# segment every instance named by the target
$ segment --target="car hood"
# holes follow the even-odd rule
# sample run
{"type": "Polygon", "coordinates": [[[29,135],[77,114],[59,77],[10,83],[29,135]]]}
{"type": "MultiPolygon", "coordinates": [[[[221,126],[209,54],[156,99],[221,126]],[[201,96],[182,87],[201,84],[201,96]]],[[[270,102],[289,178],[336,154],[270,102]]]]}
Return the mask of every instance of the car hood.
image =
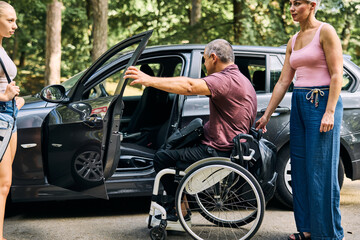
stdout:
{"type": "Polygon", "coordinates": [[[39,94],[35,94],[37,95],[29,96],[24,96],[25,104],[22,108],[22,109],[26,109],[41,108],[46,107],[46,106],[48,103],[42,100],[39,96],[39,94]]]}

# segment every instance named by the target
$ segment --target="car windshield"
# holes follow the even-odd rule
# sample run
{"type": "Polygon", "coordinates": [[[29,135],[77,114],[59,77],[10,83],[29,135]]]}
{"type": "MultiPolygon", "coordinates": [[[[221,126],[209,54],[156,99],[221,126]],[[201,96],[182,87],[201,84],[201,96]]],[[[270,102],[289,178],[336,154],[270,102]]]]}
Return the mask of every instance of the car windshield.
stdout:
{"type": "Polygon", "coordinates": [[[60,84],[65,87],[66,91],[70,90],[72,88],[82,75],[83,75],[84,71],[83,71],[79,73],[70,78],[62,83],[60,84]]]}

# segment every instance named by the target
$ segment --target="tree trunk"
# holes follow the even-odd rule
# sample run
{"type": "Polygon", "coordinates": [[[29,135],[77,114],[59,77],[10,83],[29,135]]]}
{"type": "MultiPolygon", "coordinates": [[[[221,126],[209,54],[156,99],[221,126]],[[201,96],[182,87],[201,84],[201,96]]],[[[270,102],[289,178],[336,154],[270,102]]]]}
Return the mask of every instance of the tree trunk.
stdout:
{"type": "Polygon", "coordinates": [[[201,17],[201,9],[202,5],[201,4],[201,0],[192,0],[192,5],[190,15],[190,25],[192,28],[192,33],[193,31],[192,38],[192,42],[195,43],[200,43],[202,39],[201,34],[201,29],[199,25],[199,24],[201,17]]]}
{"type": "Polygon", "coordinates": [[[241,33],[243,30],[242,20],[244,17],[242,12],[244,8],[245,5],[244,0],[233,0],[233,4],[234,20],[234,25],[233,23],[234,29],[234,44],[240,44],[241,33]]]}
{"type": "Polygon", "coordinates": [[[343,51],[346,51],[348,48],[351,36],[351,30],[352,26],[351,21],[350,22],[348,18],[345,22],[343,30],[341,35],[342,41],[342,45],[343,51]]]}
{"type": "Polygon", "coordinates": [[[281,0],[283,1],[279,1],[281,13],[278,17],[279,17],[282,24],[282,26],[284,30],[285,33],[288,33],[286,32],[287,24],[285,21],[286,15],[286,11],[290,11],[285,7],[285,1],[287,0],[281,0]]]}
{"type": "Polygon", "coordinates": [[[103,54],[107,49],[108,26],[108,0],[91,0],[92,7],[93,21],[93,41],[92,60],[93,62],[103,54]]]}
{"type": "Polygon", "coordinates": [[[351,33],[355,24],[356,24],[357,12],[356,5],[352,5],[350,2],[349,6],[345,7],[344,11],[342,13],[343,17],[344,15],[345,23],[340,37],[342,41],[342,45],[343,51],[347,51],[349,46],[351,35],[351,33]]]}
{"type": "Polygon", "coordinates": [[[190,25],[193,26],[197,24],[200,21],[201,17],[201,9],[202,5],[201,4],[201,0],[192,0],[192,7],[191,14],[190,25]]]}
{"type": "Polygon", "coordinates": [[[20,54],[19,63],[18,67],[21,68],[23,68],[25,66],[26,62],[26,53],[25,51],[21,51],[20,54]]]}
{"type": "Polygon", "coordinates": [[[53,0],[47,7],[46,33],[46,56],[45,79],[45,85],[54,84],[59,84],[61,75],[61,15],[62,3],[57,0],[53,0]]]}

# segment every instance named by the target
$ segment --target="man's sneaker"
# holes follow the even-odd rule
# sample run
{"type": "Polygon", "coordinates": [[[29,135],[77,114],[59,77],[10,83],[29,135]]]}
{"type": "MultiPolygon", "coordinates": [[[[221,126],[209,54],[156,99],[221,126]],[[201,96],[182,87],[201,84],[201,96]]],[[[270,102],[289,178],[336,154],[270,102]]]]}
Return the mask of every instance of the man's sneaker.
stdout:
{"type": "MultiPolygon", "coordinates": [[[[171,210],[167,212],[167,220],[170,221],[175,222],[179,220],[177,214],[176,215],[176,211],[173,207],[171,210]]],[[[184,217],[185,221],[190,221],[191,219],[191,213],[188,209],[187,211],[187,213],[184,217]]],[[[157,215],[155,215],[155,218],[159,220],[161,220],[161,214],[157,215]]]]}
{"type": "MultiPolygon", "coordinates": [[[[172,221],[174,222],[178,221],[178,218],[176,214],[176,210],[173,208],[169,209],[171,210],[167,210],[167,216],[166,220],[168,221],[172,221]]],[[[155,218],[159,220],[161,220],[161,214],[157,215],[155,215],[155,218]]]]}

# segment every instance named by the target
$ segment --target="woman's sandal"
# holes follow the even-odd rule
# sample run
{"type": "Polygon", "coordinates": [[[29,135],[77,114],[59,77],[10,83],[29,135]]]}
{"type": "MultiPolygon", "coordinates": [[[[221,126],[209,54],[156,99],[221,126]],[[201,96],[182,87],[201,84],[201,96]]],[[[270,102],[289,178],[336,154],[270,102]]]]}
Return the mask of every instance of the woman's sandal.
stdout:
{"type": "Polygon", "coordinates": [[[304,233],[302,232],[298,232],[300,233],[295,233],[293,234],[295,238],[296,239],[293,239],[289,237],[288,236],[288,240],[311,240],[311,239],[310,235],[309,237],[305,237],[304,233]]]}

